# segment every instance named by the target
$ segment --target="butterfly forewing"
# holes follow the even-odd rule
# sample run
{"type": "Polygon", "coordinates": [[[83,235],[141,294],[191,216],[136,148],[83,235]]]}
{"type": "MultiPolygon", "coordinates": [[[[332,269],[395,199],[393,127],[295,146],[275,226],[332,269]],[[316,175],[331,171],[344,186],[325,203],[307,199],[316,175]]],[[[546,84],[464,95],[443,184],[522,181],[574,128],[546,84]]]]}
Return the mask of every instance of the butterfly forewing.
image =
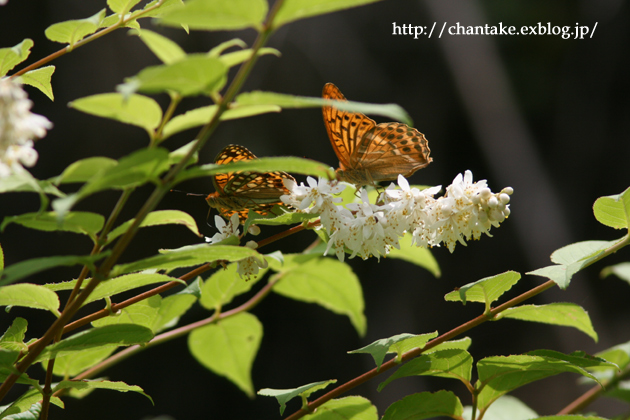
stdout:
{"type": "MultiPolygon", "coordinates": [[[[238,213],[240,221],[244,223],[247,218],[249,210],[253,210],[265,216],[276,205],[283,205],[279,196],[290,193],[283,184],[284,179],[294,179],[291,175],[280,171],[265,173],[246,171],[236,171],[217,175],[213,179],[216,192],[209,195],[206,200],[211,207],[216,207],[224,217],[229,218],[233,213],[238,213]]],[[[215,163],[220,164],[225,164],[239,161],[256,159],[255,155],[245,148],[237,145],[228,145],[216,156],[215,163]]]]}
{"type": "MultiPolygon", "coordinates": [[[[395,122],[376,124],[373,120],[361,113],[354,113],[343,111],[331,106],[323,106],[323,112],[324,120],[331,143],[339,161],[339,168],[337,172],[340,179],[360,185],[368,185],[380,181],[395,180],[399,174],[410,176],[416,171],[428,165],[433,160],[429,156],[430,151],[427,140],[422,133],[404,124],[395,122]]],[[[328,82],[323,89],[323,99],[347,100],[334,84],[328,82]]]]}

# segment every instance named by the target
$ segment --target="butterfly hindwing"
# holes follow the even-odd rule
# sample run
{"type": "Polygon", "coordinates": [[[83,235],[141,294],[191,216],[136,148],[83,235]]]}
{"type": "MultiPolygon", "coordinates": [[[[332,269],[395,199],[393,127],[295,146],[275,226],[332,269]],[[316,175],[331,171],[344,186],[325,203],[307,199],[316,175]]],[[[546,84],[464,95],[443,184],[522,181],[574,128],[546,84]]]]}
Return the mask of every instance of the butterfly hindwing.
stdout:
{"type": "MultiPolygon", "coordinates": [[[[426,138],[417,130],[402,123],[395,122],[376,124],[372,119],[361,113],[355,113],[343,111],[331,106],[323,106],[323,113],[325,125],[333,148],[339,160],[339,168],[337,172],[339,179],[361,185],[366,185],[381,181],[394,180],[399,174],[410,176],[416,171],[428,165],[433,159],[429,157],[430,151],[426,138]]],[[[333,83],[327,83],[323,90],[323,98],[345,101],[345,97],[333,83]]]]}

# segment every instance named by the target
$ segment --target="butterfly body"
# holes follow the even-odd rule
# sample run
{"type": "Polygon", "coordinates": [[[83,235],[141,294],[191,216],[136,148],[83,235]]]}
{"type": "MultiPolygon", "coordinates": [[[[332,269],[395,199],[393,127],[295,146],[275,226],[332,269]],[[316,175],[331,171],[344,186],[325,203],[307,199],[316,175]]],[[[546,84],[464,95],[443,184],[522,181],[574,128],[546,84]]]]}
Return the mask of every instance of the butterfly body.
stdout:
{"type": "MultiPolygon", "coordinates": [[[[279,171],[263,173],[248,171],[237,171],[215,175],[212,180],[216,191],[205,198],[209,206],[217,209],[222,216],[229,219],[233,213],[238,213],[240,221],[244,224],[250,209],[262,215],[268,214],[275,205],[282,205],[281,196],[290,193],[283,183],[284,179],[295,180],[292,176],[284,172],[279,171]]],[[[235,145],[228,145],[215,157],[215,163],[220,164],[256,159],[256,156],[243,146],[235,145]]]]}
{"type": "MultiPolygon", "coordinates": [[[[366,185],[373,185],[377,182],[395,180],[399,174],[408,177],[418,170],[428,165],[433,159],[429,157],[430,151],[426,137],[417,130],[402,123],[394,122],[376,124],[374,120],[361,113],[354,113],[340,110],[332,106],[323,106],[323,112],[324,120],[330,141],[339,160],[339,167],[336,172],[339,179],[361,186],[366,185]]],[[[327,83],[323,90],[323,98],[345,101],[345,97],[333,83],[327,83]]]]}

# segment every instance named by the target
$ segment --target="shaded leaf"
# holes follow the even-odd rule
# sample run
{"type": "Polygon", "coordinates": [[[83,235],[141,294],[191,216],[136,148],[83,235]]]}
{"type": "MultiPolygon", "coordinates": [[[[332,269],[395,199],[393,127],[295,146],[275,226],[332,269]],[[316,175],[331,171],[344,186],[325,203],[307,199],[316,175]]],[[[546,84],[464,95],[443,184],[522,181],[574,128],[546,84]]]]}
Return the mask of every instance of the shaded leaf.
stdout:
{"type": "Polygon", "coordinates": [[[84,350],[66,353],[66,354],[57,355],[53,369],[53,373],[58,376],[66,378],[75,376],[89,368],[99,363],[111,355],[116,349],[115,347],[109,347],[101,348],[97,347],[84,350]]]}
{"type": "Polygon", "coordinates": [[[123,382],[116,382],[99,379],[95,380],[89,379],[82,379],[84,380],[70,381],[62,381],[58,383],[53,390],[53,392],[63,389],[69,388],[82,390],[89,389],[107,389],[122,392],[126,392],[131,391],[139,393],[145,396],[153,403],[153,401],[151,397],[145,393],[141,387],[134,385],[129,385],[123,382]]]}
{"type": "Polygon", "coordinates": [[[413,124],[411,119],[405,110],[398,105],[394,104],[375,104],[350,101],[333,101],[317,97],[305,97],[271,92],[257,91],[253,91],[240,94],[237,96],[236,101],[239,105],[277,105],[283,108],[317,108],[327,105],[331,105],[341,110],[389,117],[407,124],[411,126],[413,124]]]}
{"type": "Polygon", "coordinates": [[[94,262],[106,256],[109,252],[105,252],[100,254],[91,256],[57,256],[36,258],[19,262],[8,267],[1,273],[0,281],[0,285],[4,285],[9,284],[21,279],[37,273],[54,267],[61,266],[86,265],[92,268],[94,267],[94,262]]]}
{"type": "Polygon", "coordinates": [[[92,157],[76,161],[71,164],[58,176],[53,181],[58,185],[62,183],[69,183],[86,182],[100,172],[111,168],[119,164],[116,160],[105,157],[92,157]]]}
{"type": "Polygon", "coordinates": [[[49,212],[45,213],[27,213],[16,216],[6,217],[0,226],[0,230],[4,230],[5,226],[11,223],[16,223],[28,228],[46,231],[64,231],[88,235],[93,237],[103,228],[105,220],[103,216],[99,214],[88,212],[71,212],[64,214],[61,219],[55,212],[49,212]]]}
{"type": "Polygon", "coordinates": [[[470,381],[471,377],[473,358],[467,351],[460,349],[446,349],[420,355],[399,367],[393,374],[378,386],[379,393],[387,384],[396,379],[411,376],[432,376],[456,379],[466,384],[470,381]]]}
{"type": "MultiPolygon", "coordinates": [[[[0,414],[0,418],[5,418],[10,415],[14,415],[26,412],[30,410],[32,406],[42,399],[42,394],[37,388],[33,388],[28,390],[7,407],[0,414]]],[[[50,400],[51,403],[61,408],[65,408],[63,402],[57,397],[53,396],[50,400]]]]}
{"type": "Polygon", "coordinates": [[[387,409],[381,420],[418,420],[442,416],[457,418],[461,417],[463,413],[463,407],[458,397],[453,392],[443,390],[434,393],[426,392],[411,394],[392,404],[387,409]]]}
{"type": "MultiPolygon", "coordinates": [[[[483,416],[483,420],[524,420],[539,419],[537,413],[515,397],[508,395],[504,395],[495,401],[486,411],[483,416]]],[[[468,420],[472,418],[472,407],[466,406],[464,410],[464,419],[468,420]]]]}

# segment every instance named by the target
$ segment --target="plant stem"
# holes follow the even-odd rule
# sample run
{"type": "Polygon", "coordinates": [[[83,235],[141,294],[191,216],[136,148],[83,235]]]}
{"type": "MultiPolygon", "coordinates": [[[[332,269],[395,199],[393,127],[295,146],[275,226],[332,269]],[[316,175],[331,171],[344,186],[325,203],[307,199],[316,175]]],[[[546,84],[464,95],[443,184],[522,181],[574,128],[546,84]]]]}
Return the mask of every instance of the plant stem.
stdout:
{"type": "MultiPolygon", "coordinates": [[[[430,341],[422,348],[415,348],[403,354],[402,359],[403,363],[442,343],[448,341],[481,324],[490,320],[499,313],[524,301],[556,285],[556,283],[550,280],[522,294],[491,310],[488,315],[483,314],[473,319],[430,341]]],[[[316,408],[328,401],[338,396],[379,375],[392,368],[400,366],[394,358],[382,364],[378,370],[375,368],[341,385],[319,398],[309,404],[309,411],[301,409],[289,416],[284,420],[296,420],[311,412],[316,408]]]]}

